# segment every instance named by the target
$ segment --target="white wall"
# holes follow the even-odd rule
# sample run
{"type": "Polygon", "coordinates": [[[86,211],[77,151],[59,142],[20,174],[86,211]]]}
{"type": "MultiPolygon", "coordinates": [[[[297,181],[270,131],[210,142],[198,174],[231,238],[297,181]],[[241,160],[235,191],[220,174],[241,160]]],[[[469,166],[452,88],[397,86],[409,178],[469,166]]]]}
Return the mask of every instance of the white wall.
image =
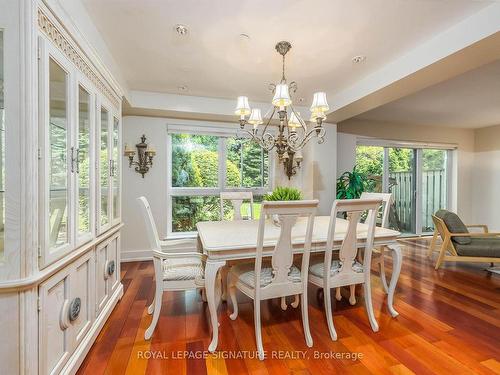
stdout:
{"type": "Polygon", "coordinates": [[[140,141],[140,137],[145,134],[148,142],[152,142],[156,149],[157,153],[153,161],[153,166],[143,179],[133,168],[128,168],[128,159],[123,158],[122,169],[123,176],[122,207],[122,218],[125,226],[122,232],[122,259],[129,259],[144,256],[144,252],[149,247],[145,232],[145,225],[136,197],[145,196],[150,203],[161,239],[165,236],[167,224],[167,154],[166,145],[167,141],[166,120],[161,118],[155,118],[128,116],[123,118],[123,142],[133,147],[140,141]]]}
{"type": "Polygon", "coordinates": [[[355,165],[356,161],[356,148],[357,136],[352,134],[338,132],[337,135],[337,177],[346,171],[352,171],[355,165]]]}
{"type": "Polygon", "coordinates": [[[473,169],[474,169],[473,180],[473,193],[472,197],[473,207],[473,222],[481,224],[487,224],[491,231],[500,232],[500,125],[491,127],[475,130],[475,151],[473,169]]]}
{"type": "Polygon", "coordinates": [[[326,135],[324,143],[318,144],[312,139],[313,155],[313,159],[312,168],[309,168],[313,176],[313,197],[319,200],[319,204],[318,215],[329,215],[331,210],[332,205],[336,195],[337,156],[337,124],[325,124],[326,135]]]}
{"type": "MultiPolygon", "coordinates": [[[[144,234],[145,229],[143,219],[136,198],[142,195],[149,200],[161,239],[166,236],[168,206],[167,197],[167,124],[188,123],[184,120],[138,116],[124,116],[123,121],[123,142],[133,147],[138,142],[141,135],[145,134],[148,142],[152,142],[157,150],[153,166],[143,179],[133,168],[129,168],[127,159],[123,158],[123,167],[122,218],[125,226],[122,232],[122,260],[142,259],[149,256],[147,239],[144,234]]],[[[293,186],[299,188],[307,199],[316,198],[320,200],[320,214],[329,214],[335,195],[336,163],[336,124],[326,124],[326,141],[322,144],[317,144],[314,139],[304,148],[302,166],[290,181],[283,172],[283,166],[275,161],[275,176],[273,186],[293,186]]],[[[236,125],[220,123],[217,126],[236,131],[236,125]]],[[[201,127],[206,124],[199,122],[193,122],[201,127]]]]}

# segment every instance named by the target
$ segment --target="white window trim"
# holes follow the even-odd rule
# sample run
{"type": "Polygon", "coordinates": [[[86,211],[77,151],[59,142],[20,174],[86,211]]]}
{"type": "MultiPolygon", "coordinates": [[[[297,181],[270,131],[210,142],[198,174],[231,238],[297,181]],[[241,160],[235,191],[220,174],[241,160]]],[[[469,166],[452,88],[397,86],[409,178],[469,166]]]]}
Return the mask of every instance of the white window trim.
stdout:
{"type": "Polygon", "coordinates": [[[239,128],[239,124],[233,124],[203,121],[181,120],[176,120],[176,122],[167,123],[167,191],[166,195],[167,205],[167,222],[166,239],[187,238],[193,238],[197,236],[197,231],[187,232],[172,232],[172,203],[171,198],[175,196],[184,196],[188,195],[205,196],[217,196],[222,192],[252,191],[256,195],[262,195],[272,190],[274,183],[275,159],[269,151],[269,173],[268,178],[269,186],[265,187],[245,188],[233,188],[225,187],[226,171],[225,165],[226,155],[225,138],[235,137],[239,128]],[[219,166],[218,187],[211,188],[181,187],[172,187],[172,162],[171,158],[172,148],[171,134],[187,134],[192,134],[207,135],[219,137],[219,143],[218,147],[219,155],[219,166]]]}

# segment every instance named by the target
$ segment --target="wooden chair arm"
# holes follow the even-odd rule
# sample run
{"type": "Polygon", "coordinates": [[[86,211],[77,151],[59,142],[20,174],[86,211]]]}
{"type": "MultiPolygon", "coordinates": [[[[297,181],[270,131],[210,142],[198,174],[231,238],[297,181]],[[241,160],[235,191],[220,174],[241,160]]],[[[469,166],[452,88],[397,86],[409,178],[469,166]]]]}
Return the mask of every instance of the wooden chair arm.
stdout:
{"type": "Polygon", "coordinates": [[[489,231],[488,226],[483,224],[469,224],[471,225],[466,225],[467,228],[482,228],[484,232],[484,233],[488,233],[489,231]]]}
{"type": "Polygon", "coordinates": [[[449,236],[452,237],[495,237],[500,236],[500,233],[488,232],[484,233],[449,233],[449,236]]]}

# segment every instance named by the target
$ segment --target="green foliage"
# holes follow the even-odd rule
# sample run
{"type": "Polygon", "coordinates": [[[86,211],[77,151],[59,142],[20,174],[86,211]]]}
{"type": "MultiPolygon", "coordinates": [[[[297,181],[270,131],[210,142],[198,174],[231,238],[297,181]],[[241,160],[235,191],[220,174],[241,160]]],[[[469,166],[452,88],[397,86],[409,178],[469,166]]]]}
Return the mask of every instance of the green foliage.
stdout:
{"type": "Polygon", "coordinates": [[[356,166],[352,172],[347,171],[342,174],[337,181],[337,199],[358,199],[365,190],[367,179],[365,175],[357,171],[356,166]]]}
{"type": "Polygon", "coordinates": [[[266,201],[293,201],[302,199],[302,193],[298,189],[290,187],[276,187],[271,194],[266,194],[263,199],[266,201]]]}
{"type": "Polygon", "coordinates": [[[381,175],[383,171],[383,148],[375,146],[356,146],[356,170],[361,174],[368,176],[374,176],[381,175]]]}

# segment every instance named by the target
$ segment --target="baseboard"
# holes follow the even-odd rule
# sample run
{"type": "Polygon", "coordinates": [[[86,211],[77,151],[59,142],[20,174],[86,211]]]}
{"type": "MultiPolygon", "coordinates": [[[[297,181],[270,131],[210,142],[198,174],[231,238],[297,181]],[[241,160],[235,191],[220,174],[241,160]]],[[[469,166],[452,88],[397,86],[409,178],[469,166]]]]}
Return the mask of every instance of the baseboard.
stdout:
{"type": "Polygon", "coordinates": [[[151,250],[134,250],[130,251],[125,251],[121,252],[120,259],[121,263],[136,261],[143,261],[150,260],[152,259],[151,250]]]}
{"type": "MultiPolygon", "coordinates": [[[[135,250],[127,250],[121,252],[121,263],[136,261],[146,261],[152,259],[151,250],[147,249],[139,249],[135,250]]],[[[168,241],[167,239],[168,252],[182,252],[193,251],[196,247],[196,239],[192,239],[192,243],[182,244],[183,245],[168,246],[168,241]]]]}
{"type": "Polygon", "coordinates": [[[92,327],[82,342],[72,355],[60,373],[60,374],[74,375],[78,370],[103,327],[117,303],[123,297],[123,286],[121,282],[112,295],[110,299],[94,322],[92,327]]]}

